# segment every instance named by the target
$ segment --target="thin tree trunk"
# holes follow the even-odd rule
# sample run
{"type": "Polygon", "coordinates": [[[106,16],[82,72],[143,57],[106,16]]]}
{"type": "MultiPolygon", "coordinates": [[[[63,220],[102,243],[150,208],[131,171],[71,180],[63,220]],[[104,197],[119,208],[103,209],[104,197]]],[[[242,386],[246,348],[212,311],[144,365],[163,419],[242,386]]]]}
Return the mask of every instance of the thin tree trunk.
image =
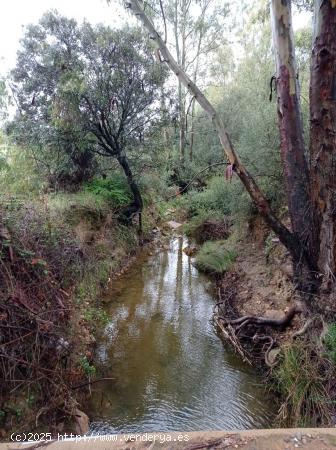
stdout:
{"type": "MultiPolygon", "coordinates": [[[[191,162],[193,159],[194,133],[195,123],[194,124],[195,108],[195,98],[193,97],[191,101],[191,124],[190,137],[189,158],[191,162]]],[[[197,78],[199,67],[199,61],[201,48],[203,37],[203,33],[202,26],[199,33],[199,36],[196,57],[196,62],[194,71],[193,80],[194,84],[198,83],[197,82],[197,78]]],[[[205,11],[206,13],[206,8],[203,8],[202,15],[202,19],[204,22],[205,11]]]]}
{"type": "Polygon", "coordinates": [[[179,134],[179,147],[180,159],[183,165],[185,161],[185,154],[186,134],[186,123],[185,100],[185,95],[183,91],[184,91],[182,83],[179,80],[179,129],[180,127],[179,134]]]}
{"type": "Polygon", "coordinates": [[[310,159],[311,193],[314,210],[314,228],[316,232],[315,239],[316,244],[315,251],[320,271],[323,275],[323,287],[329,289],[334,285],[336,265],[335,261],[336,217],[336,2],[331,0],[326,1],[315,0],[315,9],[313,45],[311,68],[310,103],[310,159]]]}
{"type": "Polygon", "coordinates": [[[191,127],[190,132],[189,157],[191,163],[193,159],[193,151],[194,141],[195,123],[195,102],[195,98],[192,99],[191,114],[191,127]]]}
{"type": "Polygon", "coordinates": [[[302,260],[308,259],[312,267],[316,267],[312,252],[311,215],[309,192],[309,183],[308,166],[305,155],[305,149],[299,91],[299,84],[296,67],[293,32],[291,18],[291,0],[271,0],[273,41],[276,59],[277,73],[277,87],[278,113],[281,148],[281,157],[284,170],[284,176],[287,195],[289,213],[293,234],[297,237],[297,241],[301,243],[301,247],[298,260],[293,261],[297,277],[301,277],[302,260]]]}
{"type": "Polygon", "coordinates": [[[226,130],[223,125],[221,120],[216,111],[212,105],[196,85],[181,68],[174,59],[163,40],[155,29],[151,21],[144,12],[139,0],[130,0],[129,5],[133,12],[141,21],[150,34],[152,38],[156,43],[164,60],[182,83],[186,87],[210,118],[218,134],[221,144],[226,155],[233,168],[249,193],[255,205],[267,223],[278,236],[281,241],[289,250],[294,258],[298,259],[301,254],[300,244],[295,237],[275,215],[265,197],[257,185],[252,177],[241,162],[232,145],[226,130]]]}
{"type": "MultiPolygon", "coordinates": [[[[179,117],[179,151],[180,159],[183,165],[185,158],[185,153],[186,131],[185,122],[186,124],[185,115],[185,96],[184,87],[180,80],[178,80],[178,95],[179,117]]],[[[182,44],[180,47],[179,36],[179,31],[178,0],[175,0],[174,11],[174,25],[175,43],[176,55],[178,63],[183,68],[185,64],[185,29],[184,22],[185,18],[184,13],[184,9],[185,1],[183,0],[182,11],[182,44]]]]}
{"type": "Polygon", "coordinates": [[[141,215],[143,207],[143,202],[141,194],[138,186],[134,179],[133,174],[129,165],[127,157],[122,153],[117,156],[118,162],[122,168],[127,179],[128,184],[133,196],[133,202],[122,210],[122,214],[127,220],[131,220],[133,216],[137,214],[139,219],[139,230],[140,234],[142,230],[141,215]]]}

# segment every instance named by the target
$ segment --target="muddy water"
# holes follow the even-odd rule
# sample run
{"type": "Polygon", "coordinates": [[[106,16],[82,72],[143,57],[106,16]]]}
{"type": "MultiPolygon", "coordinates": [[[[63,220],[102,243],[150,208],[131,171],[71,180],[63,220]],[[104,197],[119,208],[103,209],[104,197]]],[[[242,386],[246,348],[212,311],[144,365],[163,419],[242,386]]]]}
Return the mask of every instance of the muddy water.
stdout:
{"type": "Polygon", "coordinates": [[[101,373],[116,380],[98,383],[92,386],[90,413],[92,421],[92,431],[103,433],[130,432],[212,430],[217,429],[241,429],[269,427],[275,412],[274,402],[268,397],[258,376],[238,358],[225,348],[219,338],[215,335],[210,321],[215,300],[210,281],[196,270],[182,250],[188,244],[184,237],[178,237],[171,240],[167,250],[158,250],[152,255],[142,257],[130,271],[115,282],[106,308],[110,321],[98,341],[97,358],[101,373]]]}

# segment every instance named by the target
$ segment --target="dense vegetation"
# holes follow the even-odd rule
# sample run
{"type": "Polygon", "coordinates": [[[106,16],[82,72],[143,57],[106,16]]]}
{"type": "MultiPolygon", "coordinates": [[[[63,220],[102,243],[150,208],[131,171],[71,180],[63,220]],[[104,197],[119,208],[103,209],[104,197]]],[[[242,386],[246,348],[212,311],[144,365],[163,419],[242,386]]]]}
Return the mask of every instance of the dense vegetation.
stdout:
{"type": "MultiPolygon", "coordinates": [[[[94,327],[106,319],[98,298],[113,274],[143,244],[152,238],[151,230],[165,215],[168,208],[187,222],[185,231],[196,238],[204,223],[217,222],[225,234],[213,231],[198,253],[195,264],[204,272],[221,274],[231,269],[237,256],[235,237],[243,235],[258,215],[258,207],[252,201],[232,166],[223,157],[221,145],[212,123],[179,82],[177,88],[151,38],[138,27],[126,26],[117,30],[101,25],[79,24],[54,12],[48,12],[36,23],[25,28],[15,66],[6,80],[0,80],[0,117],[4,120],[0,138],[0,294],[0,362],[0,378],[5,381],[0,388],[0,427],[8,431],[18,426],[24,412],[28,421],[33,422],[27,411],[39,411],[38,419],[55,431],[59,422],[74,415],[80,395],[73,388],[89,380],[95,374],[90,347],[94,327]],[[17,109],[8,117],[8,104],[17,109]],[[50,408],[42,409],[51,398],[50,408]],[[225,238],[228,228],[232,237],[225,238]]],[[[175,49],[180,65],[192,72],[194,82],[200,81],[228,131],[233,145],[278,217],[287,224],[289,215],[279,150],[280,142],[274,84],[271,80],[275,72],[271,40],[270,16],[267,2],[247,2],[242,12],[242,22],[233,20],[241,2],[234,2],[221,8],[214,2],[188,2],[169,2],[166,27],[175,33],[175,49]],[[182,58],[181,41],[188,51],[187,36],[199,37],[198,51],[182,58]],[[188,3],[194,4],[195,9],[185,10],[188,3]]],[[[306,422],[329,424],[332,408],[319,407],[334,387],[331,382],[327,392],[320,378],[332,378],[335,368],[336,339],[333,318],[329,313],[325,340],[318,353],[311,342],[286,348],[274,377],[294,423],[299,423],[303,415],[306,422]],[[312,368],[316,376],[308,383],[312,368]]],[[[309,134],[309,77],[311,30],[303,27],[295,35],[305,137],[309,134]]],[[[269,230],[265,237],[266,244],[273,235],[269,230]]]]}

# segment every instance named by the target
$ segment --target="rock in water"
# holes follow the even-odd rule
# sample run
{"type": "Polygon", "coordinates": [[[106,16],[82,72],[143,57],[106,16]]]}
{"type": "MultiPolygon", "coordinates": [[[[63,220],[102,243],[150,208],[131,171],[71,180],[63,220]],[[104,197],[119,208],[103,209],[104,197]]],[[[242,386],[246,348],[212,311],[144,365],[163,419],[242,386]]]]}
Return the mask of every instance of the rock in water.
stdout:
{"type": "Polygon", "coordinates": [[[76,434],[81,435],[85,435],[89,430],[89,417],[83,412],[76,408],[74,412],[75,424],[75,430],[76,434]]]}

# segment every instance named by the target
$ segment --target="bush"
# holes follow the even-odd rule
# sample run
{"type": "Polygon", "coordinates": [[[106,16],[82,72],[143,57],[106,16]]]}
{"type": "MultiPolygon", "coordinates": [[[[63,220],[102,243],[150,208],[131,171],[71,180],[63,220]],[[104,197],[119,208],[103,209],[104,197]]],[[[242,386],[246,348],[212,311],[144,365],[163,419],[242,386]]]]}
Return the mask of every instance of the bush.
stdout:
{"type": "Polygon", "coordinates": [[[106,200],[111,202],[117,206],[121,206],[126,204],[130,202],[132,197],[128,186],[126,181],[124,177],[118,174],[114,174],[108,178],[96,178],[85,185],[85,190],[92,193],[97,196],[101,197],[106,200]]]}
{"type": "Polygon", "coordinates": [[[195,264],[198,269],[203,272],[214,274],[221,274],[229,270],[232,266],[237,256],[236,251],[231,248],[227,241],[207,241],[201,248],[197,254],[195,264]]]}

